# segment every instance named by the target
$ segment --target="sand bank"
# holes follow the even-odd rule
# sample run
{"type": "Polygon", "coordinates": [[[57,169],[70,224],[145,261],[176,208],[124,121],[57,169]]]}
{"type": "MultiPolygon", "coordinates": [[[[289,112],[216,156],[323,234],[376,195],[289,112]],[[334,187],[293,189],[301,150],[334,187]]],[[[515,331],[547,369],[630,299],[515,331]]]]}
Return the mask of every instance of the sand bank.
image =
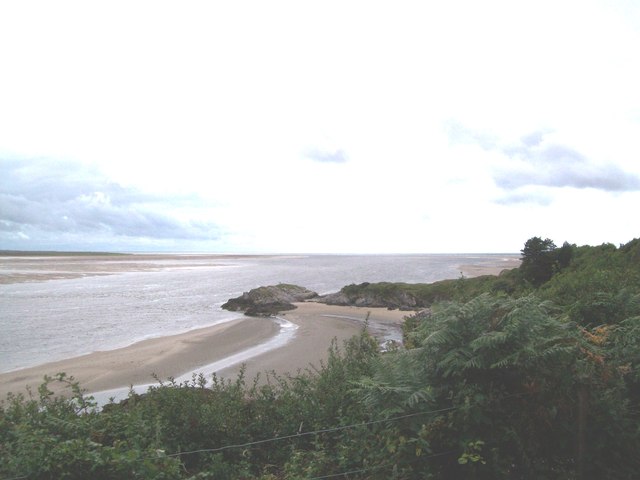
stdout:
{"type": "MultiPolygon", "coordinates": [[[[17,371],[0,374],[0,399],[4,399],[8,392],[24,392],[27,385],[36,391],[44,376],[64,372],[75,377],[88,392],[94,392],[132,385],[154,383],[153,374],[163,379],[180,376],[188,372],[197,371],[199,367],[219,361],[239,352],[266,342],[280,331],[280,326],[269,319],[244,317],[221,325],[196,330],[182,334],[143,341],[121,349],[94,353],[17,371]]],[[[330,306],[313,303],[298,304],[298,309],[285,313],[281,317],[298,326],[293,339],[284,346],[256,356],[246,361],[248,378],[253,378],[258,372],[273,371],[280,373],[294,373],[326,358],[328,347],[334,337],[340,342],[359,332],[369,311],[371,320],[383,324],[400,324],[407,312],[391,311],[383,309],[330,306]]],[[[235,376],[242,364],[236,364],[218,372],[222,376],[235,376]]]]}
{"type": "Polygon", "coordinates": [[[118,274],[128,272],[141,272],[156,271],[173,268],[207,268],[219,266],[221,261],[226,260],[255,258],[251,255],[193,254],[88,254],[84,255],[72,254],[30,254],[24,252],[19,255],[0,255],[0,284],[7,284],[27,282],[38,282],[50,280],[70,279],[86,277],[118,274]]]}
{"type": "Polygon", "coordinates": [[[508,256],[500,257],[490,262],[471,264],[463,264],[458,266],[461,273],[466,277],[475,277],[485,275],[499,275],[503,270],[517,268],[521,265],[521,260],[519,256],[515,255],[510,255],[508,256]]]}

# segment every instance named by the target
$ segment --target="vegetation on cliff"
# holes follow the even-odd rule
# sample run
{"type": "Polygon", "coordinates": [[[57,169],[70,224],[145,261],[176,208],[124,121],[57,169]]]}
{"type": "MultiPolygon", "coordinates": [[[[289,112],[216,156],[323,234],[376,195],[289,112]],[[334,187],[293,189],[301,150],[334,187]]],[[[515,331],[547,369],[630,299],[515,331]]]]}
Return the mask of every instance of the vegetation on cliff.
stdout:
{"type": "MultiPolygon", "coordinates": [[[[270,377],[268,382],[254,383],[241,375],[233,381],[198,378],[184,384],[160,384],[144,397],[132,396],[125,402],[97,412],[73,382],[61,375],[73,390],[74,400],[53,399],[45,384],[32,398],[10,396],[0,411],[0,476],[29,478],[298,479],[342,478],[359,479],[542,479],[635,479],[640,468],[640,427],[640,239],[618,247],[608,244],[594,247],[565,244],[561,248],[535,237],[522,257],[535,253],[519,268],[497,277],[453,280],[434,288],[429,295],[418,296],[430,309],[405,321],[405,348],[383,353],[365,331],[342,346],[332,345],[327,363],[296,376],[270,377]]],[[[361,288],[388,288],[394,299],[401,290],[421,292],[423,287],[393,284],[372,284],[361,288]]]]}
{"type": "Polygon", "coordinates": [[[339,292],[319,297],[317,301],[333,305],[349,305],[367,307],[384,307],[392,309],[413,310],[429,307],[435,303],[454,300],[463,301],[485,292],[513,292],[521,280],[517,270],[506,270],[498,276],[488,275],[470,278],[449,279],[430,283],[414,283],[416,284],[386,282],[354,284],[343,287],[339,292]]]}

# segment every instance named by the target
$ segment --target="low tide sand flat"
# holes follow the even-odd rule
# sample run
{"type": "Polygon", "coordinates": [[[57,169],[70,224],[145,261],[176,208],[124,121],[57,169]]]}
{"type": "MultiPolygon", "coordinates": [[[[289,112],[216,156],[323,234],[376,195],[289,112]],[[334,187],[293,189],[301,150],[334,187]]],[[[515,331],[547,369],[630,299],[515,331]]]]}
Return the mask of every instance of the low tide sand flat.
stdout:
{"type": "Polygon", "coordinates": [[[96,254],[84,255],[72,254],[40,255],[27,255],[27,251],[20,255],[14,254],[0,254],[2,270],[0,274],[0,284],[7,284],[27,282],[36,282],[60,279],[70,279],[91,276],[110,275],[128,272],[141,272],[172,268],[183,268],[214,267],[222,260],[251,258],[256,256],[248,255],[173,254],[96,254]]]}
{"type": "Polygon", "coordinates": [[[467,277],[474,277],[484,275],[499,275],[502,271],[519,267],[522,260],[512,255],[507,257],[497,257],[495,263],[479,264],[465,264],[459,265],[460,272],[467,277]]]}

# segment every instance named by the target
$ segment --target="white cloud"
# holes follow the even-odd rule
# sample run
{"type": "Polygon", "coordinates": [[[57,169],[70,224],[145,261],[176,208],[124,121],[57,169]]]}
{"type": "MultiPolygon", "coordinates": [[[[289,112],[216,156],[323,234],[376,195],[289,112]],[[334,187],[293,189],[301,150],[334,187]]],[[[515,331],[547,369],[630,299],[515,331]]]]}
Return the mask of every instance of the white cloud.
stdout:
{"type": "MultiPolygon", "coordinates": [[[[27,0],[0,5],[0,161],[42,158],[53,172],[70,163],[93,167],[104,184],[94,185],[95,175],[79,176],[73,185],[87,182],[109,197],[112,209],[120,208],[109,185],[139,197],[136,209],[172,219],[182,225],[217,225],[216,240],[169,244],[170,248],[288,251],[376,251],[519,250],[521,243],[546,224],[537,218],[567,217],[577,205],[564,197],[601,198],[593,186],[609,184],[605,205],[628,214],[633,192],[622,194],[640,174],[640,122],[640,69],[636,58],[640,43],[639,8],[630,3],[597,1],[542,2],[526,5],[516,2],[324,2],[312,5],[296,2],[191,3],[183,6],[170,2],[40,2],[27,0]],[[508,145],[524,148],[541,159],[555,146],[586,160],[555,157],[533,176],[530,161],[504,153],[508,145]],[[521,138],[540,131],[542,145],[521,138]],[[468,233],[473,227],[481,230],[486,241],[468,233]],[[199,199],[186,205],[184,197],[199,199]]],[[[578,244],[600,236],[595,227],[576,227],[578,244]]],[[[611,241],[625,241],[635,234],[630,227],[613,228],[611,241]]],[[[64,192],[43,183],[61,199],[64,192]]],[[[113,243],[126,250],[125,239],[113,243]]],[[[108,234],[99,241],[108,247],[108,234]]]]}
{"type": "Polygon", "coordinates": [[[219,235],[217,226],[211,222],[202,222],[179,215],[180,206],[189,206],[199,199],[177,195],[165,198],[123,187],[106,179],[97,171],[69,162],[52,166],[46,161],[5,160],[3,162],[3,177],[0,183],[0,221],[1,225],[0,240],[13,249],[34,249],[53,248],[62,236],[76,248],[81,248],[82,242],[92,244],[96,239],[122,247],[128,241],[134,244],[147,240],[200,242],[216,240],[219,235]],[[172,214],[171,210],[178,210],[178,214],[172,214]]]}

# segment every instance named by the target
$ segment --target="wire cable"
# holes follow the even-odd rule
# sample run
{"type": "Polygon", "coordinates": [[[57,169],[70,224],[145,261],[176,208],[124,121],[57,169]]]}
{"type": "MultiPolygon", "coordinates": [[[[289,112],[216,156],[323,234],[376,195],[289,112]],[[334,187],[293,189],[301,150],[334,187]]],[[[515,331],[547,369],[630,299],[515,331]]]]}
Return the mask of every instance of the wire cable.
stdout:
{"type": "MultiPolygon", "coordinates": [[[[322,476],[312,477],[306,480],[321,480],[329,478],[333,478],[358,473],[362,473],[375,470],[384,468],[393,465],[393,463],[389,463],[385,464],[371,467],[348,471],[334,474],[330,474],[322,476]]],[[[455,450],[450,450],[448,451],[442,452],[422,457],[420,457],[421,460],[425,460],[454,453],[457,451],[455,450]]]]}
{"type": "Polygon", "coordinates": [[[256,445],[289,439],[296,438],[323,433],[327,433],[339,431],[347,429],[365,426],[387,422],[391,422],[417,416],[444,412],[458,409],[460,407],[450,407],[436,410],[413,413],[389,418],[354,424],[336,427],[304,432],[288,435],[239,444],[228,445],[216,448],[204,449],[168,454],[167,457],[174,457],[198,453],[214,453],[235,448],[244,448],[256,445]]]}

